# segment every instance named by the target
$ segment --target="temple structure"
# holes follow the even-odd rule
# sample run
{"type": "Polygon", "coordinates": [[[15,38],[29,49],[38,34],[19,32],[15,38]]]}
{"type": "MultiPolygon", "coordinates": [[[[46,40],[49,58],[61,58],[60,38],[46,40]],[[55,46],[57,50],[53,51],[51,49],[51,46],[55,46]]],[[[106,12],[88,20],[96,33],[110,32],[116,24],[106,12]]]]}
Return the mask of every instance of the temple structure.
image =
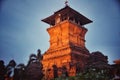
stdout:
{"type": "Polygon", "coordinates": [[[44,22],[49,24],[50,26],[47,30],[49,34],[50,38],[49,43],[50,43],[50,47],[49,48],[43,55],[43,61],[42,59],[43,66],[43,70],[46,77],[50,79],[50,78],[54,78],[59,76],[66,71],[69,76],[73,76],[76,75],[77,71],[82,71],[82,70],[87,62],[87,58],[88,58],[90,54],[88,50],[85,45],[85,35],[88,30],[83,26],[85,25],[92,22],[92,21],[81,14],[67,5],[65,7],[57,11],[52,15],[42,20],[44,22]],[[61,71],[61,69],[64,69],[64,71],[61,71]],[[79,66],[79,70],[78,68],[79,66]]]}

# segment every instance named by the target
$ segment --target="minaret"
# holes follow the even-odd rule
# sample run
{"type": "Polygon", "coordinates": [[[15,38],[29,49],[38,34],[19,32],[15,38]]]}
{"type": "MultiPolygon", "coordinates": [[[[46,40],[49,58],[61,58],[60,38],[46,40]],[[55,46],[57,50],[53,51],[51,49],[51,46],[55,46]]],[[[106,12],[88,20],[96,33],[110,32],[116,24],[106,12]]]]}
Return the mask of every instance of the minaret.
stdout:
{"type": "Polygon", "coordinates": [[[42,60],[43,66],[43,70],[45,74],[46,78],[47,77],[53,78],[55,73],[54,72],[53,66],[56,66],[57,70],[57,73],[56,73],[58,76],[62,74],[61,70],[63,66],[66,67],[66,71],[67,71],[69,76],[73,76],[76,75],[77,72],[76,71],[78,68],[81,69],[80,71],[82,71],[83,68],[84,70],[84,67],[90,54],[89,53],[89,52],[85,46],[85,35],[87,31],[87,29],[83,26],[85,25],[92,22],[92,21],[87,18],[78,12],[67,5],[67,3],[66,2],[66,6],[63,8],[57,11],[52,15],[42,20],[44,22],[50,24],[50,26],[47,30],[49,34],[50,38],[49,43],[50,41],[50,46],[48,50],[43,54],[43,62],[42,60]]]}

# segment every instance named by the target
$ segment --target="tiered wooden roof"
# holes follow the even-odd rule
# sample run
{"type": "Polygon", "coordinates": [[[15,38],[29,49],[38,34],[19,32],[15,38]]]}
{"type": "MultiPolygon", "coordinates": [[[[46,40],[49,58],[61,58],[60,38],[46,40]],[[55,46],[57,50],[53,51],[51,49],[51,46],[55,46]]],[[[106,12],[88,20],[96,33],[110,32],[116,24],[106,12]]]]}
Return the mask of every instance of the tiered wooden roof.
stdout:
{"type": "Polygon", "coordinates": [[[84,25],[92,22],[92,21],[81,14],[75,10],[68,6],[65,6],[65,7],[57,11],[52,15],[42,20],[42,21],[51,25],[55,25],[55,19],[56,15],[61,14],[63,16],[68,16],[69,18],[73,18],[77,19],[80,23],[82,25],[84,25]]]}

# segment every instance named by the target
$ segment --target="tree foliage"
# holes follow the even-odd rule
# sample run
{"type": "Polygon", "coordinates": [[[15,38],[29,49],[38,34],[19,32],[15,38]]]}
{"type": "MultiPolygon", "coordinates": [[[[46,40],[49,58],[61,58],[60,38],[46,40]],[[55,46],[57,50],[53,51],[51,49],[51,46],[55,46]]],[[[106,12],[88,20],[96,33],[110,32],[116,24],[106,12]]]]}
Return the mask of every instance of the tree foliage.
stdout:
{"type": "Polygon", "coordinates": [[[37,55],[35,54],[31,54],[29,57],[29,59],[27,65],[25,65],[22,63],[21,63],[17,65],[15,61],[16,60],[10,60],[10,61],[7,66],[4,65],[4,61],[2,60],[0,60],[0,80],[41,80],[43,76],[43,74],[42,70],[43,66],[41,62],[42,58],[42,55],[40,49],[37,51],[37,55]]]}

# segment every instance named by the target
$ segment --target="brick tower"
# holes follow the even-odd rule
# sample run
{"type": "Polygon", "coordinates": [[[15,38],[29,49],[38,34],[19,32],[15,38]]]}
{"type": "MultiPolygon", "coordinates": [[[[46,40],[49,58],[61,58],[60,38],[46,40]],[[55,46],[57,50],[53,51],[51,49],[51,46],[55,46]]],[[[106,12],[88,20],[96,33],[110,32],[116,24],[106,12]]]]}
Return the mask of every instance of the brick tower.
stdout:
{"type": "Polygon", "coordinates": [[[50,45],[50,46],[48,50],[43,54],[43,61],[42,59],[43,66],[43,70],[45,74],[46,77],[51,78],[55,77],[55,75],[56,73],[56,76],[60,76],[62,74],[62,70],[60,70],[64,67],[66,70],[69,76],[73,76],[76,75],[77,71],[82,71],[82,70],[84,67],[90,54],[86,47],[85,46],[85,35],[87,31],[87,29],[83,26],[85,25],[92,22],[92,21],[87,18],[73,9],[67,5],[65,7],[57,11],[52,15],[42,20],[44,22],[50,24],[50,26],[47,30],[50,36],[50,41],[49,39],[50,45]],[[54,68],[55,66],[55,70],[54,68]]]}

